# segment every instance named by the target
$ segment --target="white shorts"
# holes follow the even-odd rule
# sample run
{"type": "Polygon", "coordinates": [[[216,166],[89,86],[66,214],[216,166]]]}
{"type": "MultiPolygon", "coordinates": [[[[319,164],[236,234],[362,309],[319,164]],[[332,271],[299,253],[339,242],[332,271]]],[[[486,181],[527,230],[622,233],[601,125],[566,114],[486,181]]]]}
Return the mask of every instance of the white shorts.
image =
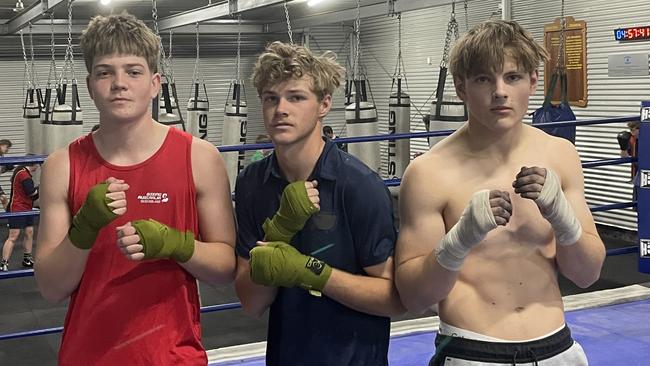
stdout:
{"type": "Polygon", "coordinates": [[[458,328],[449,326],[443,323],[441,327],[441,331],[436,338],[436,354],[430,361],[429,366],[494,366],[529,365],[552,366],[582,366],[589,365],[586,356],[581,346],[571,338],[570,330],[565,326],[549,335],[523,342],[513,342],[500,340],[458,328]],[[449,332],[453,334],[444,334],[449,332]]]}

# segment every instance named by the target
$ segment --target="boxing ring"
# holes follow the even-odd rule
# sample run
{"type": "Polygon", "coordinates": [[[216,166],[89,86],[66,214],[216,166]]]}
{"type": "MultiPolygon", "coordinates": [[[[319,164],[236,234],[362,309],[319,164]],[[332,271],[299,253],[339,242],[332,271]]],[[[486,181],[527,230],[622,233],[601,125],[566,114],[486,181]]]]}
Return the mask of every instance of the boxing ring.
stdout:
{"type": "MultiPolygon", "coordinates": [[[[583,347],[592,365],[645,365],[650,354],[650,329],[643,315],[650,313],[650,286],[634,285],[625,287],[563,297],[566,314],[566,320],[572,331],[574,337],[583,347]]],[[[583,169],[606,165],[625,164],[637,162],[640,175],[637,200],[599,206],[589,206],[592,212],[626,208],[637,208],[638,245],[607,250],[607,257],[633,253],[638,255],[638,271],[650,274],[650,122],[650,102],[643,102],[640,116],[560,122],[545,124],[544,127],[552,127],[606,124],[634,121],[641,121],[638,158],[630,158],[595,160],[582,163],[583,169]]],[[[439,322],[438,316],[392,322],[389,355],[389,364],[394,365],[426,365],[435,351],[434,340],[439,322]]],[[[224,366],[229,365],[252,366],[264,365],[265,342],[221,348],[207,351],[210,365],[224,366]]],[[[392,141],[403,139],[448,136],[452,131],[436,131],[434,132],[409,133],[343,138],[337,139],[338,142],[352,143],[374,141],[392,141]]],[[[4,334],[0,334],[0,341],[60,333],[63,327],[54,327],[4,334]]],[[[0,165],[43,163],[46,156],[37,156],[0,158],[0,165]]],[[[254,150],[273,147],[270,143],[260,144],[232,145],[219,147],[220,152],[254,150]]],[[[207,313],[237,309],[241,307],[239,302],[202,306],[201,313],[207,313]]],[[[33,276],[33,269],[0,272],[0,281],[33,276]]],[[[40,215],[37,209],[29,212],[0,213],[0,218],[40,215]]],[[[400,179],[385,180],[386,186],[399,186],[400,179]]]]}

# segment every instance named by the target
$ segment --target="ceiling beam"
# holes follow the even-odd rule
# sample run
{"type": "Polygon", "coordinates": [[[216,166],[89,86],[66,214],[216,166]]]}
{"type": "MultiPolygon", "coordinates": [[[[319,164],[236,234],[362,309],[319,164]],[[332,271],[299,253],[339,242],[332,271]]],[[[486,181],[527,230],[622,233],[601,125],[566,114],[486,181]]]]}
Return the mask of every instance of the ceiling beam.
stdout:
{"type": "MultiPolygon", "coordinates": [[[[349,21],[353,21],[357,16],[357,9],[354,7],[349,9],[345,10],[303,17],[291,20],[291,25],[293,29],[298,29],[322,25],[333,24],[349,21]]],[[[398,0],[393,3],[395,13],[411,11],[451,4],[451,0],[398,0]]],[[[360,18],[366,18],[385,15],[389,15],[389,3],[379,3],[360,7],[360,18]]],[[[268,32],[280,32],[285,31],[287,26],[285,21],[279,21],[281,22],[269,23],[266,28],[268,32]]]]}
{"type": "Polygon", "coordinates": [[[189,25],[193,25],[197,22],[202,22],[218,18],[232,15],[259,8],[284,2],[286,0],[229,0],[228,2],[219,4],[210,5],[165,18],[159,19],[158,26],[160,30],[165,30],[189,25]]]}
{"type": "MultiPolygon", "coordinates": [[[[200,23],[199,30],[201,34],[236,34],[240,32],[244,34],[257,34],[264,33],[264,25],[256,22],[246,21],[242,20],[241,24],[238,24],[236,20],[227,20],[217,20],[207,21],[200,23]]],[[[194,34],[196,29],[195,23],[179,27],[173,29],[173,33],[178,34],[183,34],[188,33],[194,34]]]]}
{"type": "Polygon", "coordinates": [[[5,23],[0,25],[0,35],[5,35],[12,34],[27,26],[31,22],[35,21],[50,13],[57,6],[66,0],[41,0],[35,2],[19,14],[5,23]]]}
{"type": "MultiPolygon", "coordinates": [[[[209,23],[201,23],[199,30],[201,34],[237,34],[239,30],[244,34],[260,34],[264,33],[264,26],[259,24],[242,24],[239,26],[230,22],[223,24],[211,22],[209,23]]],[[[52,28],[48,20],[47,23],[37,23],[32,26],[31,34],[48,34],[52,33],[52,28]]],[[[173,29],[173,34],[195,34],[195,25],[189,25],[173,29]]],[[[67,34],[68,30],[67,22],[57,22],[54,26],[54,33],[57,35],[63,35],[67,34]]],[[[76,35],[81,34],[83,30],[87,27],[87,24],[73,24],[71,31],[76,35]]],[[[161,32],[163,36],[167,32],[161,32]]]]}

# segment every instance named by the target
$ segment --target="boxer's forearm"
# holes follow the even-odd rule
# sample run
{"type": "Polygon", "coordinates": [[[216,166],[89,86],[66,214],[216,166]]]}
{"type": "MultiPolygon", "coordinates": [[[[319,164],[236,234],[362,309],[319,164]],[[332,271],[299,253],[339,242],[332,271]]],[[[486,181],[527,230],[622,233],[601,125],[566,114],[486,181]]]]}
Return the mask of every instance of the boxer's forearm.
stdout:
{"type": "Polygon", "coordinates": [[[582,288],[587,288],[599,279],[605,256],[605,249],[599,237],[587,231],[583,231],[581,237],[574,245],[568,246],[557,246],[556,262],[561,273],[578,286],[582,288]]]}

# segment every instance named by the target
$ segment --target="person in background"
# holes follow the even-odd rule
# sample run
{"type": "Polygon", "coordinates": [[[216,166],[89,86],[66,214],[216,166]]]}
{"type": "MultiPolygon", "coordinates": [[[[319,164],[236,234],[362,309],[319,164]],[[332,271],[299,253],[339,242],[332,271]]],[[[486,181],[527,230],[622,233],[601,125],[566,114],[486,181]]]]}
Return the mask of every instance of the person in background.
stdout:
{"type": "MultiPolygon", "coordinates": [[[[627,125],[630,131],[622,131],[617,135],[617,139],[620,147],[620,155],[622,158],[627,157],[636,157],[638,153],[638,139],[640,128],[640,122],[638,121],[628,122],[627,125]]],[[[631,164],[631,179],[634,179],[638,168],[638,164],[636,162],[631,164]]]]}
{"type": "MultiPolygon", "coordinates": [[[[323,135],[322,139],[326,142],[337,138],[339,137],[335,136],[333,130],[331,126],[325,125],[322,129],[323,135]]],[[[336,146],[343,151],[347,152],[347,144],[342,142],[338,142],[337,141],[336,146]]]]}
{"type": "MultiPolygon", "coordinates": [[[[12,146],[12,142],[8,139],[0,139],[0,158],[7,154],[12,146]]],[[[0,202],[5,210],[7,210],[8,198],[2,187],[0,185],[0,202]]],[[[0,175],[10,170],[14,169],[14,165],[0,165],[0,175]]]]}
{"type": "MultiPolygon", "coordinates": [[[[616,136],[620,147],[620,155],[622,158],[629,157],[638,157],[638,140],[640,128],[640,121],[633,121],[626,124],[628,125],[629,131],[622,131],[616,136]]],[[[633,195],[632,200],[635,201],[637,196],[639,183],[638,170],[638,163],[634,161],[631,165],[631,181],[633,184],[633,195]]]]}
{"type": "MultiPolygon", "coordinates": [[[[38,187],[36,187],[32,178],[32,174],[39,168],[39,164],[34,164],[30,165],[22,165],[15,168],[11,180],[11,189],[9,201],[6,208],[7,212],[20,212],[32,210],[34,201],[38,198],[38,187]]],[[[32,268],[34,263],[32,252],[33,246],[33,225],[34,221],[33,216],[21,216],[8,219],[9,223],[9,231],[8,238],[5,240],[2,251],[2,259],[0,262],[0,271],[8,271],[8,265],[16,242],[22,229],[24,231],[23,247],[24,251],[22,265],[26,268],[32,268]]]]}
{"type": "MultiPolygon", "coordinates": [[[[269,155],[273,150],[271,149],[260,149],[255,151],[250,160],[253,162],[261,160],[265,157],[269,155]]],[[[259,144],[262,143],[271,143],[271,141],[270,137],[266,134],[261,134],[256,137],[255,143],[259,144]]]]}

